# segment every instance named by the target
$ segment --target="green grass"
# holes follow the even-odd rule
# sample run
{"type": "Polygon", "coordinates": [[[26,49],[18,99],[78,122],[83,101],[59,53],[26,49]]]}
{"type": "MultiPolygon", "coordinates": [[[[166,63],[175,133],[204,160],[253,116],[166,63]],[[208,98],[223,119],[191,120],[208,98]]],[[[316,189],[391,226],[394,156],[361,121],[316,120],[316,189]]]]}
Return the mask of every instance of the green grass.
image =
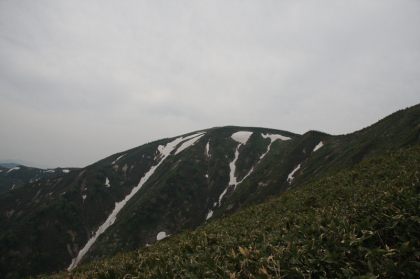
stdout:
{"type": "Polygon", "coordinates": [[[286,193],[261,205],[255,206],[221,220],[216,220],[194,231],[186,231],[176,236],[130,253],[118,255],[80,266],[71,272],[67,271],[52,275],[48,278],[301,278],[390,278],[394,277],[419,278],[420,262],[420,145],[385,156],[377,157],[318,181],[307,187],[286,193]]]}

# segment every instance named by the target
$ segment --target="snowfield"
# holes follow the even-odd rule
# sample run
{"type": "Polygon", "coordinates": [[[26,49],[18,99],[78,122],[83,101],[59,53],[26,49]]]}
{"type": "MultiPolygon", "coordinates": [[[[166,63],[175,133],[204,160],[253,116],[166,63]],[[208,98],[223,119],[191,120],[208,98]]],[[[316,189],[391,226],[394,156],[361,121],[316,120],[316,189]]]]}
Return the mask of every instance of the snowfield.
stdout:
{"type": "Polygon", "coordinates": [[[252,134],[254,132],[243,131],[239,131],[241,132],[237,132],[233,134],[232,134],[231,138],[236,141],[244,145],[246,145],[246,143],[252,134]]]}

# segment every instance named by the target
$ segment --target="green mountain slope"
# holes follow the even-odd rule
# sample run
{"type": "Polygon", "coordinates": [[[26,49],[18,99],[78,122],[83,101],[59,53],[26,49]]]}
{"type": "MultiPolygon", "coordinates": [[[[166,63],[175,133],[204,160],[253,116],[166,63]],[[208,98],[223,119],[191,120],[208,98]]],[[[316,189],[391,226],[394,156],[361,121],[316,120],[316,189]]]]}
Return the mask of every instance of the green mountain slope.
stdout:
{"type": "Polygon", "coordinates": [[[325,278],[386,278],[393,277],[418,278],[420,274],[420,145],[385,156],[377,157],[318,181],[309,186],[283,194],[280,198],[271,200],[261,205],[254,206],[221,220],[214,221],[194,231],[187,231],[151,246],[126,254],[118,254],[115,258],[101,260],[79,267],[71,272],[60,273],[49,278],[95,278],[284,278],[298,278],[302,277],[325,278]]]}
{"type": "Polygon", "coordinates": [[[314,131],[299,135],[284,131],[263,128],[230,126],[208,129],[169,139],[158,140],[108,157],[92,165],[52,178],[34,182],[0,195],[0,270],[0,274],[7,274],[6,278],[14,278],[59,270],[123,252],[128,252],[155,242],[160,234],[175,235],[185,230],[193,230],[212,220],[225,217],[288,191],[311,184],[314,180],[322,178],[374,156],[418,143],[420,134],[420,104],[395,113],[367,128],[348,135],[334,136],[314,131]]]}
{"type": "Polygon", "coordinates": [[[17,189],[26,184],[38,181],[39,180],[52,178],[76,169],[77,168],[73,168],[61,169],[63,168],[47,169],[45,170],[36,168],[13,164],[8,164],[15,166],[8,168],[0,166],[0,194],[8,191],[13,189],[17,189]]]}

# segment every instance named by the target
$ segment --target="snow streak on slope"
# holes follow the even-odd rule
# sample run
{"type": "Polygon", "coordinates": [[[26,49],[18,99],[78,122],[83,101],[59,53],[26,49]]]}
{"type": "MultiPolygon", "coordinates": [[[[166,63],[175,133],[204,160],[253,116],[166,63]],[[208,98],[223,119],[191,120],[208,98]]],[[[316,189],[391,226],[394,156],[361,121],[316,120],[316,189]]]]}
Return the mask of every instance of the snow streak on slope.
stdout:
{"type": "Polygon", "coordinates": [[[270,134],[265,135],[261,133],[261,136],[264,138],[270,138],[271,141],[268,147],[266,152],[260,157],[260,160],[268,153],[273,142],[278,139],[285,141],[286,140],[290,140],[291,138],[280,135],[276,135],[270,134]]]}
{"type": "Polygon", "coordinates": [[[6,174],[14,170],[18,170],[21,168],[19,167],[15,167],[10,169],[6,172],[6,174]]]}
{"type": "Polygon", "coordinates": [[[115,162],[119,160],[121,158],[127,154],[125,154],[120,156],[116,159],[116,160],[111,163],[112,165],[116,163],[115,162]]]}
{"type": "Polygon", "coordinates": [[[235,176],[236,166],[236,162],[239,156],[239,150],[238,150],[241,144],[239,144],[235,152],[235,157],[233,161],[229,164],[230,170],[230,178],[229,185],[235,185],[236,188],[237,180],[235,176]]]}
{"type": "Polygon", "coordinates": [[[292,183],[292,182],[294,178],[293,175],[294,177],[295,172],[299,170],[301,165],[300,163],[288,176],[287,182],[288,180],[289,184],[292,183]]]}
{"type": "MultiPolygon", "coordinates": [[[[200,134],[195,134],[185,138],[181,137],[163,146],[159,144],[158,149],[162,156],[160,162],[156,165],[151,167],[151,168],[141,179],[138,185],[132,189],[131,193],[124,198],[121,202],[116,202],[115,207],[112,213],[108,217],[106,221],[100,226],[94,235],[86,244],[83,249],[79,251],[79,253],[76,258],[73,259],[72,262],[68,268],[69,271],[76,267],[85,254],[89,251],[90,248],[99,236],[110,226],[115,222],[117,215],[125,205],[141,188],[152,175],[155,171],[160,165],[168,156],[178,144],[185,140],[198,136],[200,134]]],[[[120,156],[116,161],[120,158],[125,155],[120,156]]],[[[114,161],[112,164],[116,162],[114,161]]]]}
{"type": "Polygon", "coordinates": [[[315,147],[313,151],[314,152],[321,148],[322,146],[323,148],[323,144],[324,145],[322,141],[316,146],[315,147]]]}
{"type": "Polygon", "coordinates": [[[243,144],[244,146],[249,139],[253,132],[240,131],[233,134],[232,134],[231,138],[239,143],[236,149],[235,153],[235,157],[233,161],[229,164],[230,170],[230,179],[229,184],[219,197],[219,206],[221,205],[221,201],[224,195],[226,194],[228,187],[233,185],[235,190],[237,185],[243,181],[237,182],[237,180],[235,176],[236,166],[236,162],[239,156],[239,147],[243,144]]]}
{"type": "Polygon", "coordinates": [[[202,134],[200,134],[196,137],[184,142],[177,150],[175,154],[175,155],[179,153],[185,149],[191,146],[192,145],[201,138],[204,134],[203,132],[202,134]]]}
{"type": "Polygon", "coordinates": [[[108,187],[110,187],[110,182],[107,176],[106,178],[105,185],[108,187]]]}
{"type": "Polygon", "coordinates": [[[206,217],[206,221],[207,220],[212,217],[213,213],[214,212],[210,209],[206,217]]]}
{"type": "MultiPolygon", "coordinates": [[[[275,140],[279,139],[284,141],[286,140],[290,140],[291,138],[280,135],[276,135],[266,134],[268,135],[261,134],[263,138],[270,138],[271,140],[271,142],[268,147],[266,152],[262,155],[256,165],[258,165],[263,157],[269,152],[271,145],[275,140]]],[[[238,185],[244,181],[254,170],[254,167],[252,167],[250,171],[246,174],[240,182],[236,182],[235,186],[235,190],[237,186],[238,185]]]]}
{"type": "Polygon", "coordinates": [[[209,150],[209,141],[206,146],[206,154],[209,158],[210,157],[209,150]]]}

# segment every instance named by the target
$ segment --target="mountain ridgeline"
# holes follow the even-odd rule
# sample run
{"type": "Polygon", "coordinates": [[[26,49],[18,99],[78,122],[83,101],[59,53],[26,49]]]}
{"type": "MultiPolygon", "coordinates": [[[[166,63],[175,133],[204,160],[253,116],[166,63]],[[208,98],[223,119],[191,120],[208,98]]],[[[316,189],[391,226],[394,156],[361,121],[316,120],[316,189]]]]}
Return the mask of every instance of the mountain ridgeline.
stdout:
{"type": "Polygon", "coordinates": [[[300,188],[373,157],[418,144],[420,140],[420,104],[397,112],[366,128],[348,135],[334,136],[316,131],[310,131],[302,135],[284,131],[264,128],[227,126],[198,131],[177,137],[155,141],[108,157],[92,165],[53,177],[34,181],[0,195],[0,274],[4,274],[7,279],[74,268],[78,265],[150,245],[169,235],[176,235],[185,230],[192,230],[216,219],[223,219],[232,214],[268,200],[294,188],[300,188]]]}

